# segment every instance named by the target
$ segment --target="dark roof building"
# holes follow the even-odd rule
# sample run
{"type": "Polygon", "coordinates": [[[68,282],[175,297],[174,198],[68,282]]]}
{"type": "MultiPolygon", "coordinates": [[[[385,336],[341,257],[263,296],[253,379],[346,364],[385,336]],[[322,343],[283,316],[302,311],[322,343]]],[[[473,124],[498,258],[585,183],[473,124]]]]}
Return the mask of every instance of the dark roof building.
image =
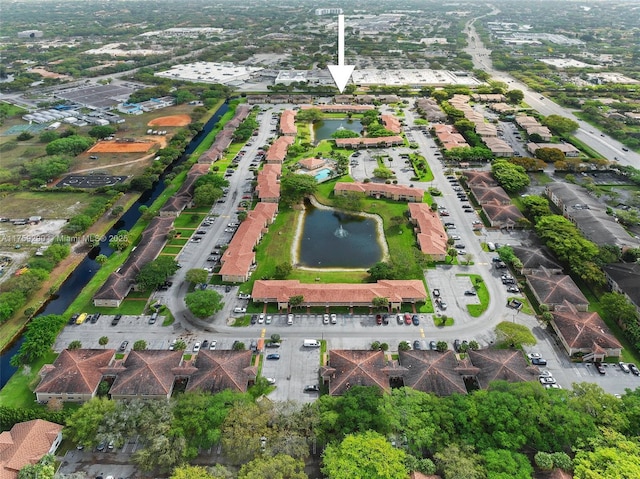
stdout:
{"type": "Polygon", "coordinates": [[[115,349],[78,349],[76,350],[63,350],[52,364],[44,365],[40,371],[40,382],[34,391],[39,402],[45,403],[52,399],[68,402],[82,403],[91,399],[96,393],[103,376],[103,369],[109,366],[114,359],[115,349]]]}
{"type": "Polygon", "coordinates": [[[555,274],[542,268],[525,275],[526,280],[532,292],[540,304],[547,304],[552,311],[558,305],[568,301],[575,306],[578,311],[586,311],[589,303],[587,299],[574,282],[570,276],[562,274],[555,274]]]}
{"type": "Polygon", "coordinates": [[[524,217],[518,208],[512,204],[503,204],[497,199],[492,201],[483,203],[482,208],[491,226],[498,228],[512,228],[522,226],[522,222],[524,217]]]}
{"type": "Polygon", "coordinates": [[[605,265],[603,269],[608,279],[608,282],[613,291],[623,294],[635,305],[640,314],[640,263],[625,264],[621,263],[613,264],[605,265]]]}
{"type": "Polygon", "coordinates": [[[521,261],[523,266],[521,270],[521,274],[529,274],[534,270],[542,268],[554,274],[561,274],[563,270],[562,266],[557,261],[551,252],[546,246],[536,245],[530,245],[522,246],[512,246],[515,256],[521,261]]]}
{"type": "Polygon", "coordinates": [[[455,393],[466,394],[467,392],[462,375],[458,371],[458,361],[454,352],[450,350],[445,352],[425,350],[410,350],[408,351],[399,351],[399,359],[401,366],[407,370],[404,376],[404,385],[424,392],[433,393],[439,396],[447,396],[455,393]]]}
{"type": "Polygon", "coordinates": [[[216,393],[228,389],[241,392],[246,392],[250,381],[255,381],[257,374],[257,367],[251,365],[252,351],[219,350],[213,351],[203,350],[198,353],[195,363],[195,371],[190,375],[186,391],[202,391],[216,393]]]}
{"type": "Polygon", "coordinates": [[[343,395],[354,386],[374,386],[386,391],[390,390],[389,376],[383,371],[387,366],[383,351],[359,350],[331,350],[329,358],[329,365],[324,367],[321,372],[323,379],[329,383],[329,394],[334,395],[343,395]]]}
{"type": "Polygon", "coordinates": [[[613,357],[617,358],[621,355],[622,345],[611,332],[597,312],[580,312],[568,300],[563,303],[555,307],[551,324],[569,355],[581,354],[583,361],[602,361],[606,357],[613,357]]]}
{"type": "Polygon", "coordinates": [[[486,389],[491,381],[501,380],[511,382],[536,381],[539,373],[538,368],[529,364],[520,350],[510,350],[486,349],[477,351],[469,350],[468,354],[472,364],[480,370],[476,377],[480,388],[486,389]]]}

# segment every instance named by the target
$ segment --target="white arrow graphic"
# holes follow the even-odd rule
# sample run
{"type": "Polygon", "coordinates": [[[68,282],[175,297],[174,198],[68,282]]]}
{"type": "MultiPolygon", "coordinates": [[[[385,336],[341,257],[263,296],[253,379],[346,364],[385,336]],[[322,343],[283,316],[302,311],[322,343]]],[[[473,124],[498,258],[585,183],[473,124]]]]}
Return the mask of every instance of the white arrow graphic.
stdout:
{"type": "Polygon", "coordinates": [[[338,65],[328,65],[329,70],[338,89],[342,93],[355,67],[354,65],[344,65],[344,15],[338,15],[338,65]]]}

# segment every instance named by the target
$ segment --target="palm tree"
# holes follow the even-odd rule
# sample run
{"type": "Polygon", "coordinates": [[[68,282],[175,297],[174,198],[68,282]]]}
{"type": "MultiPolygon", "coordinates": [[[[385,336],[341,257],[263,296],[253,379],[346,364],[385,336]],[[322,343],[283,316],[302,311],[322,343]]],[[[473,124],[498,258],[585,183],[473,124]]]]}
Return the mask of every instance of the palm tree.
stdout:
{"type": "Polygon", "coordinates": [[[107,336],[103,336],[99,338],[99,341],[98,341],[101,346],[103,346],[103,350],[107,343],[108,345],[109,339],[107,336]]]}

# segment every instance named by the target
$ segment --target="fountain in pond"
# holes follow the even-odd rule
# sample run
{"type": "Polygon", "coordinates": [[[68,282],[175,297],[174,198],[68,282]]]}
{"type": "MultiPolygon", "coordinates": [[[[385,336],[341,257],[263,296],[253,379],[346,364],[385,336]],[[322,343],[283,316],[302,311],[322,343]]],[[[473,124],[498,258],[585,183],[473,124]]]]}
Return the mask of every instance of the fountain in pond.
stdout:
{"type": "Polygon", "coordinates": [[[344,229],[340,223],[338,230],[335,230],[334,235],[335,236],[338,238],[344,238],[348,236],[349,234],[349,232],[344,229]]]}

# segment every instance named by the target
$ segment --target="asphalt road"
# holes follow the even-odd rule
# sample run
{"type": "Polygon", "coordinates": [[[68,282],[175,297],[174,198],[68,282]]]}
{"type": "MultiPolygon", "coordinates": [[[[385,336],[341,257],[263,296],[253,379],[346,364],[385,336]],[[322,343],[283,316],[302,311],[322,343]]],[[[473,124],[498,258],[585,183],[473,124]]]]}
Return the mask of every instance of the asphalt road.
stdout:
{"type": "Polygon", "coordinates": [[[494,70],[490,57],[491,51],[483,45],[474,27],[475,18],[466,25],[469,39],[468,46],[465,51],[472,56],[474,67],[487,72],[494,80],[503,82],[508,84],[510,89],[518,89],[524,92],[524,102],[545,116],[556,114],[574,120],[581,126],[574,136],[578,139],[610,161],[616,161],[620,164],[640,168],[640,154],[633,151],[622,151],[624,145],[585,122],[576,117],[571,109],[559,105],[539,93],[532,90],[526,85],[505,72],[494,70]]]}

